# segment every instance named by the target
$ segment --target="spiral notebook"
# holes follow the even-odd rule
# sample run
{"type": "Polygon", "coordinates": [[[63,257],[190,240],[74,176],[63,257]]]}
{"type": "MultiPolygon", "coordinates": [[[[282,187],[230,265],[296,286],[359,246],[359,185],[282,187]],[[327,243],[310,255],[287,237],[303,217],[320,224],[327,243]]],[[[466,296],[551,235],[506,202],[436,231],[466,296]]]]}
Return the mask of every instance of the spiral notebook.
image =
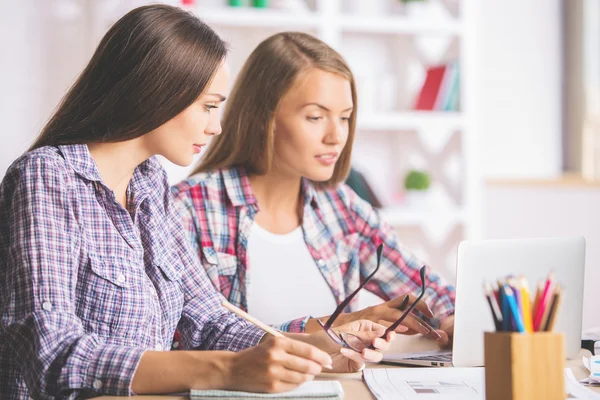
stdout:
{"type": "Polygon", "coordinates": [[[287,400],[294,399],[308,399],[331,400],[343,400],[344,394],[341,384],[337,381],[309,381],[295,389],[287,392],[277,393],[260,393],[220,390],[190,390],[190,398],[194,400],[206,399],[207,400],[213,399],[224,400],[229,399],[233,400],[244,399],[283,399],[287,400]]]}

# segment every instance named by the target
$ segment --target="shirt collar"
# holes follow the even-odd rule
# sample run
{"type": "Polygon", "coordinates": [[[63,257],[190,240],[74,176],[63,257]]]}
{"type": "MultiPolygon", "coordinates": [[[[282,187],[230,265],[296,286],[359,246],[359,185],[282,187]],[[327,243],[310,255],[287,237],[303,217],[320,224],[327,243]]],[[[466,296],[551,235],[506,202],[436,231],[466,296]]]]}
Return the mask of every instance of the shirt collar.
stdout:
{"type": "MultiPolygon", "coordinates": [[[[74,144],[72,145],[59,145],[58,148],[63,155],[66,161],[73,169],[76,173],[88,180],[103,183],[102,179],[96,164],[90,153],[86,144],[74,144]]],[[[151,177],[160,172],[162,168],[159,161],[155,157],[151,157],[140,164],[136,168],[133,175],[132,180],[138,180],[142,176],[151,177]]]]}
{"type": "Polygon", "coordinates": [[[71,145],[59,145],[58,147],[66,161],[73,169],[76,173],[88,180],[101,182],[102,180],[94,160],[93,159],[86,144],[75,144],[71,145]]]}
{"type": "MultiPolygon", "coordinates": [[[[221,172],[227,195],[231,203],[234,207],[256,205],[257,201],[253,193],[249,178],[244,167],[224,169],[221,172]]],[[[303,178],[301,187],[304,195],[305,206],[311,204],[314,208],[318,208],[318,205],[316,195],[316,191],[313,184],[310,180],[303,178]]]]}
{"type": "Polygon", "coordinates": [[[252,190],[249,178],[244,168],[232,168],[228,169],[225,169],[221,171],[228,198],[234,207],[239,207],[239,206],[256,204],[257,202],[252,190]]]}
{"type": "Polygon", "coordinates": [[[316,195],[316,190],[313,182],[305,178],[302,178],[302,188],[304,200],[304,206],[310,205],[317,210],[319,208],[316,195]]]}

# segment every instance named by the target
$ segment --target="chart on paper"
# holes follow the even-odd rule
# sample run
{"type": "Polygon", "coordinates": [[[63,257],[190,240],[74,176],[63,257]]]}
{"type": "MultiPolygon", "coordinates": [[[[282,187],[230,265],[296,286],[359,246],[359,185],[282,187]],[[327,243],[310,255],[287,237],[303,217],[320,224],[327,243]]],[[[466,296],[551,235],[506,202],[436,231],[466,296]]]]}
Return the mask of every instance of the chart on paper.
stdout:
{"type": "MultiPolygon", "coordinates": [[[[403,368],[385,369],[367,369],[363,371],[363,377],[367,385],[377,400],[485,400],[485,368],[403,368]]],[[[588,400],[599,400],[600,396],[581,385],[575,378],[571,370],[567,368],[565,372],[565,388],[569,399],[588,400]]]]}
{"type": "Polygon", "coordinates": [[[363,372],[364,379],[369,388],[378,400],[430,400],[479,400],[485,398],[484,381],[484,368],[399,368],[397,369],[368,369],[363,372]]]}
{"type": "Polygon", "coordinates": [[[458,381],[436,380],[430,381],[426,380],[424,381],[406,381],[409,387],[418,395],[431,394],[435,394],[438,399],[440,394],[441,395],[461,396],[461,398],[469,397],[478,393],[478,391],[468,383],[464,381],[458,381]]]}

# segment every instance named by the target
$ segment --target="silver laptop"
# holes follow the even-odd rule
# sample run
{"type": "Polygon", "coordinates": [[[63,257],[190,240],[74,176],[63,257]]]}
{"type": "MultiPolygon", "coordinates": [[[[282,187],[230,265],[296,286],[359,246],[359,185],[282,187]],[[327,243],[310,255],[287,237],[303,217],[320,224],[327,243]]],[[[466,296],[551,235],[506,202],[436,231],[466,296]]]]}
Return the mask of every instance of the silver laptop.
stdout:
{"type": "Polygon", "coordinates": [[[385,354],[382,362],[414,365],[444,367],[448,366],[463,367],[484,366],[484,357],[483,332],[495,330],[489,307],[484,295],[482,286],[484,281],[491,282],[511,274],[517,276],[524,275],[527,279],[532,293],[535,289],[538,282],[545,279],[552,269],[555,273],[557,282],[564,288],[564,296],[554,331],[565,333],[565,351],[568,359],[576,358],[580,351],[581,339],[584,273],[585,269],[585,239],[581,237],[562,237],[560,238],[547,238],[469,241],[462,241],[458,248],[456,283],[455,325],[452,351],[436,351],[414,354],[385,354]]]}

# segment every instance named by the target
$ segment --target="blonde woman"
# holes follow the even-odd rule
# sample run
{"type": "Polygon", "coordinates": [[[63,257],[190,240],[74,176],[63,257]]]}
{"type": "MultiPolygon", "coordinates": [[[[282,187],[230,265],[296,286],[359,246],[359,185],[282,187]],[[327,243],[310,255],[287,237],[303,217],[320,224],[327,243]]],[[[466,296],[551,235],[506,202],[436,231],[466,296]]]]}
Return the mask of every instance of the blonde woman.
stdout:
{"type": "MultiPolygon", "coordinates": [[[[357,319],[368,319],[390,325],[402,315],[400,306],[405,294],[418,295],[421,284],[419,273],[422,264],[400,242],[390,226],[381,220],[377,212],[342,182],[348,174],[355,131],[357,108],[356,88],[352,72],[339,54],[320,40],[304,33],[287,32],[274,35],[259,44],[243,67],[232,90],[223,118],[223,133],[212,141],[207,154],[191,177],[173,188],[173,194],[189,239],[213,284],[231,302],[281,329],[294,332],[315,332],[334,310],[376,267],[376,249],[380,243],[385,244],[380,269],[366,286],[367,290],[387,300],[382,304],[358,311],[356,298],[336,320],[334,325],[357,319]]],[[[435,329],[414,314],[402,322],[413,333],[421,333],[445,345],[453,331],[454,290],[434,274],[429,274],[424,301],[418,303],[417,310],[435,329]]],[[[400,326],[396,332],[403,332],[407,328],[400,326]]]]}

